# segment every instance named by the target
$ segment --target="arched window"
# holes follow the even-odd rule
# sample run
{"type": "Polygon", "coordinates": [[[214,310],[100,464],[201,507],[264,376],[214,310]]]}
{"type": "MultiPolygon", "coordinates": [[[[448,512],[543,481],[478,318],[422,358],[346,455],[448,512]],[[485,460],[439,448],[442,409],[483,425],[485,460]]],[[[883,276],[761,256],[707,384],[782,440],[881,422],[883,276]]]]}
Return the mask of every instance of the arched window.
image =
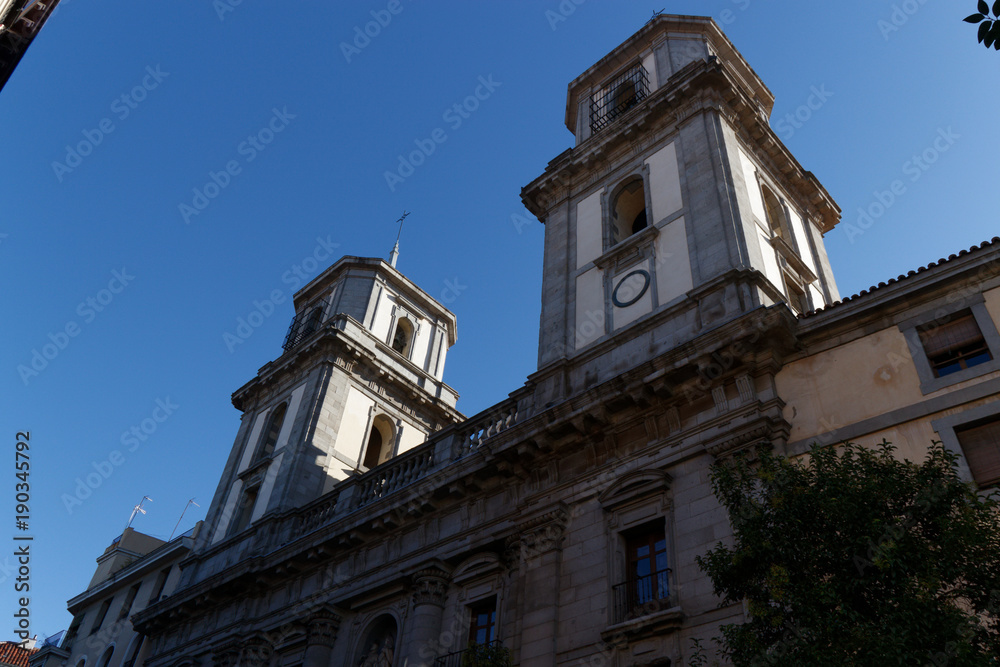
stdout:
{"type": "Polygon", "coordinates": [[[282,403],[273,409],[272,413],[269,418],[266,429],[255,459],[257,461],[261,460],[270,456],[274,450],[282,427],[284,418],[287,410],[287,403],[282,403]]]}
{"type": "Polygon", "coordinates": [[[394,431],[392,423],[385,415],[379,415],[373,420],[363,460],[364,468],[371,469],[391,458],[394,442],[394,431]]]}
{"type": "Polygon", "coordinates": [[[768,224],[773,236],[780,237],[787,241],[785,214],[784,209],[780,201],[771,189],[765,185],[762,188],[763,199],[765,206],[768,224]]]}
{"type": "Polygon", "coordinates": [[[409,355],[413,333],[413,325],[408,318],[403,317],[399,319],[392,340],[392,348],[401,355],[408,357],[409,355]]]}
{"type": "Polygon", "coordinates": [[[107,667],[110,661],[114,651],[114,645],[110,645],[107,649],[98,662],[96,667],[107,667]]]}
{"type": "Polygon", "coordinates": [[[619,189],[613,200],[611,208],[611,244],[613,245],[644,229],[648,226],[645,194],[642,178],[635,178],[619,189]]]}

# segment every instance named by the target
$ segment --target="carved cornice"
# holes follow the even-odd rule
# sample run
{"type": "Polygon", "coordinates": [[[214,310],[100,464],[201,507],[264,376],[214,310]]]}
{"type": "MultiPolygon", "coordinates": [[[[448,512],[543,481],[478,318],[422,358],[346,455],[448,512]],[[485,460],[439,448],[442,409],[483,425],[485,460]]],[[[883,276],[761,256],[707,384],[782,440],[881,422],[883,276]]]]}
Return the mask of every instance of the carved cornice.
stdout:
{"type": "Polygon", "coordinates": [[[561,549],[567,527],[571,518],[570,512],[563,504],[554,509],[532,518],[520,524],[518,539],[521,558],[526,560],[552,551],[561,549]]]}

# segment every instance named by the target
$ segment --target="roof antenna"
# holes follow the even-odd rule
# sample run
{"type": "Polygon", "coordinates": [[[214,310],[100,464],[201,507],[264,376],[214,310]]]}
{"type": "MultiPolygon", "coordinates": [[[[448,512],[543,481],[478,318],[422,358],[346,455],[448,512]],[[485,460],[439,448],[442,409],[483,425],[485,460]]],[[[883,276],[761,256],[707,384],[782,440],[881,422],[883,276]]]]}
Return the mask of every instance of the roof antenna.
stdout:
{"type": "Polygon", "coordinates": [[[399,224],[399,229],[394,247],[390,254],[390,265],[395,269],[399,253],[399,240],[401,233],[403,222],[410,213],[404,210],[403,214],[397,221],[399,224]]]}
{"type": "Polygon", "coordinates": [[[200,505],[193,500],[195,499],[190,499],[186,505],[176,525],[169,538],[168,537],[168,542],[172,539],[186,511],[190,505],[194,505],[200,508],[200,505]]]}
{"type": "Polygon", "coordinates": [[[154,500],[147,496],[143,496],[143,499],[134,508],[127,524],[126,529],[130,527],[134,519],[139,512],[144,515],[148,512],[142,508],[142,504],[147,500],[151,502],[154,500]]]}

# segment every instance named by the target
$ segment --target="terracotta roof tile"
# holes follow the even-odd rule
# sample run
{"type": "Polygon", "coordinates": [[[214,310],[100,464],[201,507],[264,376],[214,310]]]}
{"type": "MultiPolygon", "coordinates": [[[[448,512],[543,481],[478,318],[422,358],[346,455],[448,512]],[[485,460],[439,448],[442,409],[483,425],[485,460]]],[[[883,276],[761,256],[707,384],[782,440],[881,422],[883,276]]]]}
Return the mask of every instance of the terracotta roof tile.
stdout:
{"type": "Polygon", "coordinates": [[[8,641],[0,642],[0,664],[7,665],[12,665],[15,667],[28,667],[30,656],[34,654],[39,649],[26,649],[13,642],[8,641]]]}

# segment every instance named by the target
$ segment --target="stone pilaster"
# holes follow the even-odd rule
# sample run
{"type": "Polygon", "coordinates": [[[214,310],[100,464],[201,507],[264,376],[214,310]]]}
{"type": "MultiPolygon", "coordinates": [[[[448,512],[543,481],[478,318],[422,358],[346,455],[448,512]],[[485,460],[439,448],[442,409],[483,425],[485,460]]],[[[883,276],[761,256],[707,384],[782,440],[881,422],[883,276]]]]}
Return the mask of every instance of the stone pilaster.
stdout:
{"type": "Polygon", "coordinates": [[[430,667],[435,657],[441,631],[442,617],[449,585],[449,573],[441,567],[435,565],[416,572],[413,576],[413,609],[410,622],[411,638],[407,653],[406,665],[414,667],[430,667]]]}
{"type": "Polygon", "coordinates": [[[558,628],[558,605],[560,586],[562,545],[570,517],[569,513],[563,506],[523,523],[520,527],[520,542],[521,560],[524,564],[522,577],[523,583],[521,648],[520,667],[548,667],[556,663],[556,640],[558,628]]]}
{"type": "Polygon", "coordinates": [[[340,616],[330,611],[319,611],[308,619],[307,646],[304,657],[303,667],[326,667],[331,664],[331,653],[334,646],[341,621],[340,616]]]}

